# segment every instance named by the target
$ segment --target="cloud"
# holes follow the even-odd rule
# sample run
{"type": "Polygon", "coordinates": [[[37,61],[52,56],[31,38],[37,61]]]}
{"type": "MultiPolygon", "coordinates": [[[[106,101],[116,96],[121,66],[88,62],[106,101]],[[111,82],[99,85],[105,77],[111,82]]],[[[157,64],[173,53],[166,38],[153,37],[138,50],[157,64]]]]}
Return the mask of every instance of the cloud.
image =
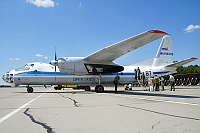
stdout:
{"type": "Polygon", "coordinates": [[[45,55],[37,54],[34,56],[39,57],[43,57],[45,55]]]}
{"type": "Polygon", "coordinates": [[[21,59],[17,58],[9,58],[9,60],[12,60],[15,61],[13,60],[18,61],[21,59]]]}
{"type": "Polygon", "coordinates": [[[190,25],[186,28],[183,30],[188,33],[191,32],[192,32],[197,29],[200,29],[200,25],[191,25],[193,24],[190,25]]]}
{"type": "MultiPolygon", "coordinates": [[[[26,2],[34,5],[38,7],[42,7],[47,8],[54,7],[55,3],[54,2],[53,0],[26,0],[26,2]]],[[[55,4],[57,5],[59,4],[57,3],[55,4]]]]}
{"type": "Polygon", "coordinates": [[[41,54],[37,54],[34,56],[41,58],[43,57],[45,60],[49,58],[48,57],[41,54]]]}
{"type": "Polygon", "coordinates": [[[45,55],[44,59],[48,59],[47,55],[46,57],[45,55]]]}

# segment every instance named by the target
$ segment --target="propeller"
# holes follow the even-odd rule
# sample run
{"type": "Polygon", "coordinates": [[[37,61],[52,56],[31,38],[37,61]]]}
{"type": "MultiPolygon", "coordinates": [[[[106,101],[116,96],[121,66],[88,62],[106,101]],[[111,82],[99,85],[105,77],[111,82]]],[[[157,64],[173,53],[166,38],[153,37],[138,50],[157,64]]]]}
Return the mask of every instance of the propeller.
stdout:
{"type": "Polygon", "coordinates": [[[54,59],[55,63],[54,61],[55,65],[54,63],[55,76],[55,82],[56,80],[56,70],[57,68],[56,67],[58,63],[56,51],[56,44],[55,46],[55,52],[54,59]]]}

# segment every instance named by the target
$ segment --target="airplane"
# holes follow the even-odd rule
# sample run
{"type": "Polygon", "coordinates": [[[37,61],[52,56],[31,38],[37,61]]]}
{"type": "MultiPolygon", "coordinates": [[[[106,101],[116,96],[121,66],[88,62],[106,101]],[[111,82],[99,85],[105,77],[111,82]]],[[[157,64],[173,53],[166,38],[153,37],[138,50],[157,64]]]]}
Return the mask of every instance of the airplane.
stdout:
{"type": "Polygon", "coordinates": [[[167,75],[172,74],[176,72],[177,67],[181,66],[197,59],[198,58],[190,58],[174,63],[172,44],[172,38],[165,32],[158,30],[149,30],[142,33],[107,47],[100,50],[86,57],[62,57],[58,59],[55,51],[55,59],[50,62],[50,64],[45,63],[41,63],[35,62],[26,64],[25,66],[19,69],[13,70],[3,75],[3,80],[9,83],[13,86],[23,85],[27,85],[27,92],[32,94],[33,88],[29,85],[52,85],[56,84],[59,85],[57,89],[61,89],[62,85],[70,84],[85,85],[85,91],[91,91],[90,85],[96,85],[95,90],[98,94],[104,92],[104,85],[108,85],[113,84],[113,81],[116,76],[119,76],[119,84],[128,84],[132,83],[137,80],[135,78],[135,69],[140,68],[141,72],[144,72],[146,78],[157,75],[167,75]],[[145,45],[161,37],[163,37],[159,47],[155,58],[138,63],[133,65],[127,66],[122,66],[115,63],[113,61],[125,54],[145,45]]]}

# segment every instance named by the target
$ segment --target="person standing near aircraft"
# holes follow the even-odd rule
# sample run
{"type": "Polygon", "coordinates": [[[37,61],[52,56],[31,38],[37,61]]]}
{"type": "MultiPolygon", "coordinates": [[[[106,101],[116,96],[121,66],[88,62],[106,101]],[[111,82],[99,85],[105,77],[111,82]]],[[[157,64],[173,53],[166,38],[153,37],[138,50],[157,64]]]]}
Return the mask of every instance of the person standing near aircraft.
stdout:
{"type": "Polygon", "coordinates": [[[136,70],[137,80],[140,80],[141,79],[140,75],[141,71],[140,72],[139,66],[136,70]]]}
{"type": "Polygon", "coordinates": [[[135,74],[135,78],[137,81],[137,71],[138,70],[134,69],[135,74]]]}
{"type": "Polygon", "coordinates": [[[145,75],[143,71],[141,76],[142,82],[142,86],[145,86],[145,75]]]}
{"type": "Polygon", "coordinates": [[[153,91],[153,77],[152,76],[148,78],[149,91],[153,91]]]}
{"type": "Polygon", "coordinates": [[[175,91],[175,87],[174,84],[175,86],[174,80],[175,82],[174,76],[170,75],[169,79],[171,88],[170,91],[173,91],[171,90],[175,91]]]}
{"type": "Polygon", "coordinates": [[[164,79],[162,75],[160,78],[160,80],[161,90],[164,91],[164,79]]]}
{"type": "Polygon", "coordinates": [[[155,74],[154,81],[155,87],[155,91],[159,91],[159,77],[156,75],[155,74]]]}
{"type": "Polygon", "coordinates": [[[118,82],[120,78],[118,75],[114,78],[113,84],[114,82],[115,88],[115,93],[117,93],[117,87],[119,82],[118,82]]]}

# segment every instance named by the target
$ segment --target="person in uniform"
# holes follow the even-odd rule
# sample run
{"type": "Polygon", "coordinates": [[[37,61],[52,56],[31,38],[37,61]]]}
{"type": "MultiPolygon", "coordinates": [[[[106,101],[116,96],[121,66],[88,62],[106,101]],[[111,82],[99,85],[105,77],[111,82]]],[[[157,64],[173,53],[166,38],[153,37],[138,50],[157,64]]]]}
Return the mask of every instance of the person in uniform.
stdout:
{"type": "Polygon", "coordinates": [[[145,75],[143,71],[141,76],[142,82],[142,86],[145,86],[145,75]]]}
{"type": "Polygon", "coordinates": [[[115,93],[117,93],[117,88],[119,81],[120,77],[117,75],[114,79],[113,84],[114,82],[115,89],[115,93]]]}
{"type": "Polygon", "coordinates": [[[159,77],[156,75],[155,74],[154,81],[155,87],[155,91],[159,91],[159,77]]]}
{"type": "Polygon", "coordinates": [[[134,70],[135,74],[135,78],[137,81],[137,70],[136,69],[134,70]]]}
{"type": "Polygon", "coordinates": [[[141,70],[140,72],[139,66],[136,71],[137,76],[137,80],[140,80],[140,76],[141,70]]]}
{"type": "Polygon", "coordinates": [[[175,91],[175,85],[174,80],[175,82],[174,76],[170,75],[169,79],[171,88],[170,90],[173,91],[171,90],[175,91]]]}
{"type": "Polygon", "coordinates": [[[161,90],[164,91],[164,79],[162,75],[160,78],[160,80],[161,90]]]}

